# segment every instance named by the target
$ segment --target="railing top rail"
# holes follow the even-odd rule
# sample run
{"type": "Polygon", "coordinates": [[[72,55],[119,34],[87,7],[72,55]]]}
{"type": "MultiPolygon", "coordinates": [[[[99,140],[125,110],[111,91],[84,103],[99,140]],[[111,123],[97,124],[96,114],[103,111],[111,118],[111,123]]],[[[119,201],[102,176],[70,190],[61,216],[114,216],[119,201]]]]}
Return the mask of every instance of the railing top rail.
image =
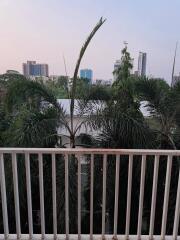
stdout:
{"type": "Polygon", "coordinates": [[[40,153],[45,154],[49,154],[53,153],[60,154],[79,154],[77,153],[84,154],[111,154],[116,155],[114,154],[127,155],[165,155],[180,156],[180,150],[168,150],[148,149],[113,149],[93,148],[46,148],[0,148],[0,153],[27,153],[36,154],[40,153]]]}

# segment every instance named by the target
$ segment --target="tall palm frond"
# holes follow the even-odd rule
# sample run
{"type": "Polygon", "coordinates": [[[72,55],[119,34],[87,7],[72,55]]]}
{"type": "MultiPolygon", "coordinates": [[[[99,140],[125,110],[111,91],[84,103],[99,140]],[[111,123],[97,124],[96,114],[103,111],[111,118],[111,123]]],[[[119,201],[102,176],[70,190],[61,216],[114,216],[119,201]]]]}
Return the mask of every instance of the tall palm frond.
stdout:
{"type": "MultiPolygon", "coordinates": [[[[86,40],[80,51],[80,53],[77,61],[76,64],[73,77],[72,87],[70,96],[71,96],[70,110],[71,126],[70,125],[72,134],[74,131],[73,119],[74,113],[74,103],[76,95],[77,77],[81,61],[83,57],[88,46],[95,34],[100,28],[104,23],[107,20],[105,19],[103,20],[102,16],[99,21],[93,29],[86,40]]],[[[72,136],[72,144],[70,145],[74,146],[74,137],[76,136],[73,136],[74,134],[72,136]]]]}

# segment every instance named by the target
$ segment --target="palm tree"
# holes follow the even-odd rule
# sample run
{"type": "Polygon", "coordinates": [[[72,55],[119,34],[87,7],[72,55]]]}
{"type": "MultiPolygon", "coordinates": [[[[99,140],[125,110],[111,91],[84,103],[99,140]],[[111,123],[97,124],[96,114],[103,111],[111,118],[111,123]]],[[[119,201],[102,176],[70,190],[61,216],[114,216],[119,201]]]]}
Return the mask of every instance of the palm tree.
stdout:
{"type": "MultiPolygon", "coordinates": [[[[160,79],[151,79],[143,78],[138,81],[136,86],[136,90],[139,96],[140,101],[145,101],[147,109],[149,113],[149,118],[148,116],[147,121],[151,129],[155,130],[157,134],[157,147],[161,149],[178,149],[179,147],[178,142],[180,138],[179,124],[180,120],[180,85],[178,82],[175,86],[171,87],[164,80],[160,79]]],[[[173,177],[171,181],[171,186],[169,206],[169,213],[167,226],[167,231],[169,234],[172,230],[173,226],[172,226],[174,214],[174,208],[176,199],[177,179],[180,164],[177,157],[173,162],[173,177]]],[[[160,220],[162,216],[162,211],[160,210],[163,203],[164,190],[164,186],[166,167],[166,161],[161,161],[160,171],[159,169],[158,191],[159,197],[156,206],[157,211],[156,216],[156,221],[155,232],[159,232],[161,226],[161,222],[160,220]]]]}
{"type": "MultiPolygon", "coordinates": [[[[5,133],[6,145],[23,147],[54,147],[58,145],[59,141],[58,142],[57,128],[62,126],[66,128],[69,133],[70,139],[70,146],[75,148],[75,139],[77,132],[85,122],[81,122],[74,126],[74,104],[76,96],[77,76],[81,61],[88,46],[95,34],[105,21],[101,18],[88,37],[81,49],[75,69],[71,88],[69,93],[71,98],[70,115],[70,123],[67,118],[67,114],[52,92],[43,83],[31,81],[20,75],[4,75],[0,76],[2,81],[5,86],[5,104],[7,112],[6,113],[11,119],[10,125],[5,133]]],[[[58,230],[63,233],[65,224],[64,219],[65,208],[64,203],[64,160],[62,156],[57,156],[57,183],[60,184],[57,194],[59,201],[57,212],[58,214],[58,230]]],[[[70,231],[75,232],[77,223],[76,208],[77,204],[76,183],[77,178],[76,173],[76,163],[75,159],[69,162],[69,182],[70,190],[69,199],[71,203],[70,208],[70,231]]],[[[49,196],[52,187],[49,175],[51,167],[50,161],[45,160],[51,157],[48,156],[43,156],[45,180],[47,179],[45,191],[45,202],[47,219],[46,226],[48,232],[51,232],[52,220],[52,200],[49,196]]],[[[27,213],[25,175],[25,170],[23,166],[24,160],[21,155],[19,156],[18,167],[19,182],[20,194],[24,200],[21,204],[22,231],[27,231],[27,213]]],[[[32,171],[32,196],[35,208],[38,209],[39,198],[37,197],[38,185],[37,156],[32,156],[31,163],[32,171]]],[[[9,194],[8,198],[9,202],[8,206],[13,206],[12,172],[10,171],[11,167],[11,161],[6,161],[5,169],[8,173],[7,178],[7,187],[9,194]]],[[[9,219],[14,219],[13,209],[9,209],[9,219]]],[[[15,224],[12,220],[12,225],[9,230],[14,231],[15,224]]]]}
{"type": "Polygon", "coordinates": [[[170,87],[164,80],[160,79],[150,79],[144,78],[137,83],[137,92],[139,93],[139,97],[141,101],[146,101],[146,107],[149,112],[152,119],[156,122],[158,135],[159,139],[159,148],[164,148],[177,149],[175,140],[174,139],[174,135],[175,131],[178,135],[178,129],[180,117],[180,83],[176,84],[174,87],[170,87]]]}
{"type": "Polygon", "coordinates": [[[80,51],[80,53],[76,64],[72,81],[72,85],[69,92],[70,98],[70,123],[67,119],[67,115],[63,109],[61,105],[53,94],[43,83],[35,82],[21,78],[16,81],[12,81],[12,82],[8,88],[8,91],[6,99],[7,105],[12,110],[13,107],[16,112],[19,106],[21,106],[22,102],[26,102],[30,109],[37,104],[40,106],[45,103],[52,105],[56,110],[58,114],[57,122],[63,125],[67,130],[69,134],[70,142],[70,147],[75,147],[75,137],[78,131],[85,122],[83,121],[79,122],[75,127],[74,122],[74,110],[77,84],[79,67],[82,59],[88,46],[95,34],[104,23],[107,19],[103,20],[101,17],[100,19],[87,38],[80,51]]]}

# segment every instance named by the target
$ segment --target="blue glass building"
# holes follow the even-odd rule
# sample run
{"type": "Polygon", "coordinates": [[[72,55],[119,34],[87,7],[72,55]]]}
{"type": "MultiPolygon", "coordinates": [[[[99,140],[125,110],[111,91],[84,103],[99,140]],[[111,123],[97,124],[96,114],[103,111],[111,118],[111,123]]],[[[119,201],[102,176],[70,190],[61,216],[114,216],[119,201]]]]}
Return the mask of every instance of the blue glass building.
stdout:
{"type": "Polygon", "coordinates": [[[87,79],[88,81],[88,83],[92,83],[93,75],[93,71],[90,69],[81,69],[80,72],[80,78],[87,79]]]}

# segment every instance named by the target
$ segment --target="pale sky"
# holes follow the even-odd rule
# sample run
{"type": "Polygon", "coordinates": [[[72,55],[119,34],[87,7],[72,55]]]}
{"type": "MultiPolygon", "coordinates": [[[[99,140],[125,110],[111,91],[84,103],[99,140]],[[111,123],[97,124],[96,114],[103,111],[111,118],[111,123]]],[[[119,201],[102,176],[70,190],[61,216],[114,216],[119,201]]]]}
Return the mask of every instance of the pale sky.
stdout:
{"type": "MultiPolygon", "coordinates": [[[[50,74],[61,75],[65,74],[63,62],[63,53],[66,60],[68,75],[72,75],[79,52],[81,46],[89,33],[101,16],[107,18],[107,21],[96,35],[89,47],[81,64],[81,68],[91,68],[94,74],[94,78],[107,79],[112,78],[113,65],[116,59],[120,58],[124,40],[128,42],[128,47],[131,54],[134,59],[134,71],[137,67],[138,52],[143,51],[147,52],[147,74],[156,77],[163,77],[170,82],[175,44],[178,39],[180,42],[180,0],[0,0],[0,73],[4,73],[8,69],[13,69],[22,72],[22,63],[28,60],[35,60],[41,63],[49,63],[50,74]]],[[[177,56],[176,73],[180,73],[180,43],[177,56]]]]}

